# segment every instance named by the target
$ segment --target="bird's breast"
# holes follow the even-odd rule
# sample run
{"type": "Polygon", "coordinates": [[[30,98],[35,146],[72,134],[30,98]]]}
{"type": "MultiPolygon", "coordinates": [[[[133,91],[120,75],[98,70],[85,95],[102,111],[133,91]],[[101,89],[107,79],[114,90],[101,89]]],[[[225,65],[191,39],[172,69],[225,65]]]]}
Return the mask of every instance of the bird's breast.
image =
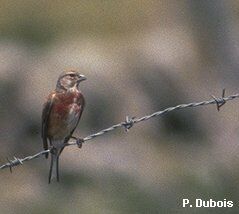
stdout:
{"type": "Polygon", "coordinates": [[[70,134],[71,132],[76,126],[82,110],[83,109],[84,101],[82,95],[78,92],[72,92],[70,93],[60,94],[57,98],[52,108],[52,110],[50,116],[49,127],[48,134],[53,137],[56,138],[64,138],[70,134]]]}
{"type": "Polygon", "coordinates": [[[77,92],[73,93],[72,93],[60,95],[54,106],[56,113],[63,115],[68,113],[74,110],[79,110],[78,107],[82,104],[81,100],[81,96],[80,93],[75,93],[77,92]]]}

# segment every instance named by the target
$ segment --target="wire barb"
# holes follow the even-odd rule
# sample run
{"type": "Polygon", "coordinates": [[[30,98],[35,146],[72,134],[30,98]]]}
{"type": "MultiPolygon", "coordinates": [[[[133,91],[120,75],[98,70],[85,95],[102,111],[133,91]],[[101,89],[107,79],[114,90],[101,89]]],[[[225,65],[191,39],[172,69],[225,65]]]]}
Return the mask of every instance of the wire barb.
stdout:
{"type": "MultiPolygon", "coordinates": [[[[134,117],[130,118],[129,116],[126,117],[126,121],[116,124],[108,128],[102,130],[96,133],[90,135],[84,138],[78,138],[73,136],[70,138],[74,139],[74,142],[68,142],[65,146],[77,145],[81,144],[100,136],[112,131],[120,127],[124,127],[126,132],[130,131],[129,130],[134,124],[145,121],[157,116],[161,116],[168,113],[172,111],[188,108],[203,106],[214,104],[218,105],[217,106],[217,110],[219,111],[222,106],[228,101],[233,100],[237,98],[239,98],[239,93],[225,97],[225,89],[223,89],[221,98],[216,98],[216,97],[212,95],[213,99],[199,102],[194,102],[186,104],[182,104],[172,107],[167,108],[161,111],[155,112],[149,115],[144,116],[140,118],[136,118],[134,117]]],[[[37,158],[50,152],[52,150],[50,149],[46,150],[44,150],[31,156],[28,156],[22,159],[14,157],[14,159],[12,160],[7,159],[8,161],[7,163],[1,166],[0,165],[0,169],[9,168],[11,172],[13,167],[18,165],[22,165],[24,163],[23,162],[31,160],[37,158]]]]}
{"type": "Polygon", "coordinates": [[[10,171],[12,174],[12,163],[10,159],[9,158],[5,158],[7,159],[10,171]]]}
{"type": "MultiPolygon", "coordinates": [[[[12,172],[12,168],[17,165],[21,164],[22,166],[23,162],[21,159],[20,159],[14,156],[13,158],[15,159],[11,160],[8,158],[6,158],[8,162],[6,163],[8,164],[4,164],[7,166],[3,167],[4,168],[9,167],[11,174],[12,172]]],[[[0,169],[2,168],[1,166],[0,169]]]]}
{"type": "Polygon", "coordinates": [[[225,87],[222,91],[222,97],[220,97],[218,98],[213,95],[211,95],[212,97],[215,101],[217,106],[217,110],[220,111],[220,109],[225,103],[226,105],[226,102],[224,98],[225,98],[225,89],[226,91],[225,87]]]}
{"type": "Polygon", "coordinates": [[[126,132],[129,132],[129,130],[132,126],[133,128],[134,122],[135,117],[130,118],[129,116],[126,116],[126,119],[124,123],[123,124],[124,127],[126,132]]]}

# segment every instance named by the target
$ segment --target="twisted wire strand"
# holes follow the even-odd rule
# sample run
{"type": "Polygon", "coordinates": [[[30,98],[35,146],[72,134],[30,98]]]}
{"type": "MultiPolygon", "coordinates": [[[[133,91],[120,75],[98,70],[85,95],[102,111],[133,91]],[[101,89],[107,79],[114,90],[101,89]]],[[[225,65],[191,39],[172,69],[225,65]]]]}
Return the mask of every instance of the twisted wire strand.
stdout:
{"type": "MultiPolygon", "coordinates": [[[[126,117],[126,121],[116,124],[108,128],[102,130],[96,133],[89,135],[85,138],[81,139],[83,143],[92,139],[98,137],[114,130],[120,127],[122,127],[125,129],[126,133],[134,124],[142,122],[158,116],[166,114],[172,111],[188,108],[208,105],[215,104],[217,105],[217,109],[219,112],[220,107],[226,103],[228,101],[235,99],[239,97],[239,94],[229,95],[231,96],[224,97],[225,92],[224,88],[222,95],[223,93],[222,97],[218,98],[212,96],[213,99],[199,102],[194,102],[186,104],[182,104],[172,107],[167,108],[161,111],[158,111],[148,115],[138,118],[131,118],[128,116],[126,117]]],[[[9,168],[12,173],[12,167],[23,164],[23,162],[32,160],[37,158],[51,151],[51,149],[47,149],[49,150],[44,150],[31,156],[28,156],[24,158],[16,158],[15,156],[13,160],[7,160],[9,161],[1,166],[0,165],[0,169],[9,168]]],[[[70,141],[66,146],[76,145],[77,143],[77,138],[73,136],[71,137],[76,140],[74,141],[70,141]]]]}

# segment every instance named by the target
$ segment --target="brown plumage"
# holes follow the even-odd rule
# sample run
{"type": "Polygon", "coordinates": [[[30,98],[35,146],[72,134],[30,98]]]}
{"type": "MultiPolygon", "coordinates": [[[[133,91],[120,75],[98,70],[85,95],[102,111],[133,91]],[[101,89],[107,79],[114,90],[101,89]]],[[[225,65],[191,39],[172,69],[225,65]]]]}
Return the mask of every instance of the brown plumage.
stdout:
{"type": "MultiPolygon", "coordinates": [[[[54,175],[56,177],[59,182],[59,157],[65,146],[71,137],[74,131],[78,124],[82,114],[84,108],[85,102],[83,95],[80,91],[78,87],[80,82],[86,79],[84,76],[75,71],[71,70],[60,75],[58,79],[56,89],[51,93],[49,95],[45,104],[44,105],[42,115],[42,132],[43,146],[46,151],[50,145],[51,147],[51,163],[49,175],[49,184],[54,175]]],[[[46,154],[46,158],[49,156],[46,154]]]]}

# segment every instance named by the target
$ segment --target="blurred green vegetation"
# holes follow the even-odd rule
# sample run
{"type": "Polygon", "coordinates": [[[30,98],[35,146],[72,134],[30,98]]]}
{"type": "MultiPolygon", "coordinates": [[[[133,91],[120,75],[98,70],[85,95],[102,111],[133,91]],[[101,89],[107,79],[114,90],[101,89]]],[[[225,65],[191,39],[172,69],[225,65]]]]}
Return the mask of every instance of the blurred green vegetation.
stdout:
{"type": "Polygon", "coordinates": [[[132,1],[113,1],[109,0],[101,1],[96,0],[90,1],[78,1],[72,0],[65,2],[61,1],[57,2],[45,1],[46,0],[36,1],[30,1],[26,0],[20,1],[14,1],[8,2],[3,0],[1,1],[0,14],[1,23],[0,24],[0,36],[3,38],[18,40],[21,42],[39,46],[48,45],[59,36],[70,35],[74,36],[85,35],[93,36],[96,35],[106,36],[113,35],[118,36],[136,32],[148,23],[153,14],[156,13],[155,7],[160,3],[156,1],[132,1]]]}

